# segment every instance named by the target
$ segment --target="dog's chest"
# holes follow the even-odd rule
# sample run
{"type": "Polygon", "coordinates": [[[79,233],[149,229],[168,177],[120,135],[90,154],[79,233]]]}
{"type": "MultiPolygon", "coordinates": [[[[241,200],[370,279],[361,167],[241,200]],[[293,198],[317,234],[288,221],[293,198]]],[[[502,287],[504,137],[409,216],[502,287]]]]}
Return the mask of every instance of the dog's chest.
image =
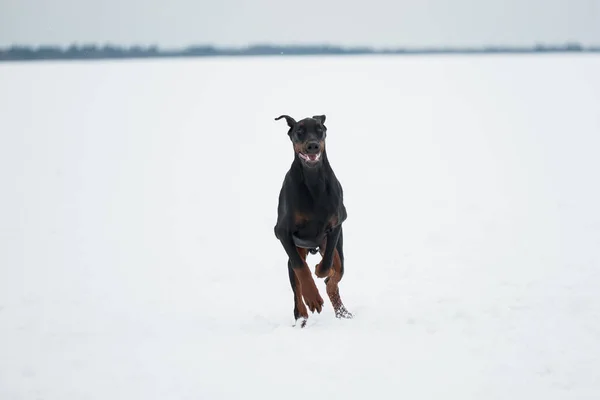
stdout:
{"type": "Polygon", "coordinates": [[[305,211],[306,212],[297,212],[294,216],[294,234],[298,237],[318,241],[322,240],[327,233],[337,224],[337,217],[334,213],[329,215],[318,213],[313,213],[305,211]]]}
{"type": "Polygon", "coordinates": [[[317,189],[310,186],[301,185],[293,194],[293,209],[302,214],[309,215],[311,220],[318,221],[325,223],[334,215],[336,215],[341,204],[339,193],[334,188],[332,184],[328,183],[317,189]]]}
{"type": "Polygon", "coordinates": [[[320,181],[318,185],[298,185],[295,191],[290,196],[292,200],[293,218],[293,232],[296,237],[313,241],[320,242],[331,229],[338,224],[339,212],[341,205],[341,196],[331,182],[320,181]]]}

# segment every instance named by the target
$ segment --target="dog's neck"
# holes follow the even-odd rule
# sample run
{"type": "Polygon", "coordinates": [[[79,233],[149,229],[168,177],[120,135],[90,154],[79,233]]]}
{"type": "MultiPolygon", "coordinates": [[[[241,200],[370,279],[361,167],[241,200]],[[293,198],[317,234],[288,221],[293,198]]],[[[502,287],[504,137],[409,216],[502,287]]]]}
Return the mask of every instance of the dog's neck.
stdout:
{"type": "Polygon", "coordinates": [[[305,167],[297,155],[295,155],[294,165],[299,176],[313,197],[317,197],[320,193],[324,192],[328,182],[327,176],[331,168],[327,158],[327,153],[323,151],[321,164],[318,167],[312,168],[305,167]]]}

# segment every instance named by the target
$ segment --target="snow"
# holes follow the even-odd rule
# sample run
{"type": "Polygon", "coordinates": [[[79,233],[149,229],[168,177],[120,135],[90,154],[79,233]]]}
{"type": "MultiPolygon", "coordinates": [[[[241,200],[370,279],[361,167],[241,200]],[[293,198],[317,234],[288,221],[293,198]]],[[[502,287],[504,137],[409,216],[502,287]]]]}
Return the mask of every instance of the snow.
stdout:
{"type": "MultiPolygon", "coordinates": [[[[157,399],[461,399],[598,399],[600,395],[600,187],[597,180],[600,169],[600,58],[596,55],[244,58],[76,62],[4,63],[0,71],[0,400],[157,399]],[[336,320],[321,279],[316,282],[326,302],[322,314],[311,314],[306,329],[293,328],[293,297],[287,276],[286,255],[273,234],[278,192],[293,155],[284,122],[272,120],[281,113],[297,117],[327,114],[329,158],[343,186],[349,218],[344,226],[346,273],[340,285],[341,297],[355,319],[336,320]]],[[[308,264],[313,268],[320,258],[311,254],[308,264]]]]}

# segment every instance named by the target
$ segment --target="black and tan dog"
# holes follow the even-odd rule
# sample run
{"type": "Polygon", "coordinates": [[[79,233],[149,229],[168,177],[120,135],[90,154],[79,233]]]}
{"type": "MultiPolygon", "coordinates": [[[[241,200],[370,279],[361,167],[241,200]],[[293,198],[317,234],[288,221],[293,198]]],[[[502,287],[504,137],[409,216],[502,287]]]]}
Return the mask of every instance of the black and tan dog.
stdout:
{"type": "Polygon", "coordinates": [[[287,115],[281,115],[274,120],[285,118],[289,127],[288,135],[293,144],[294,152],[294,160],[284,180],[279,197],[277,224],[274,229],[275,235],[280,241],[288,257],[289,278],[294,294],[294,316],[303,328],[308,318],[307,305],[311,312],[321,312],[324,302],[320,295],[306,261],[307,254],[320,252],[322,260],[315,268],[315,275],[320,278],[325,278],[326,290],[338,318],[352,318],[352,314],[345,308],[340,297],[338,285],[344,274],[344,264],[342,224],[348,217],[343,202],[343,190],[331,167],[326,153],[325,142],[327,130],[325,126],[325,115],[315,116],[298,121],[287,115]]]}

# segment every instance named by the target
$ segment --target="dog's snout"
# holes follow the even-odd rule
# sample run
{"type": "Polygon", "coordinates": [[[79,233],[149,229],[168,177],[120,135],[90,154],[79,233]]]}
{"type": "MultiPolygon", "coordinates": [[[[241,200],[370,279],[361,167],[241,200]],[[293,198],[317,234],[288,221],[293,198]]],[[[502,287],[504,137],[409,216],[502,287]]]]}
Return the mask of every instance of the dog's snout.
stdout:
{"type": "Polygon", "coordinates": [[[307,153],[312,154],[316,154],[320,152],[320,146],[319,142],[313,141],[307,143],[306,148],[307,153]]]}

